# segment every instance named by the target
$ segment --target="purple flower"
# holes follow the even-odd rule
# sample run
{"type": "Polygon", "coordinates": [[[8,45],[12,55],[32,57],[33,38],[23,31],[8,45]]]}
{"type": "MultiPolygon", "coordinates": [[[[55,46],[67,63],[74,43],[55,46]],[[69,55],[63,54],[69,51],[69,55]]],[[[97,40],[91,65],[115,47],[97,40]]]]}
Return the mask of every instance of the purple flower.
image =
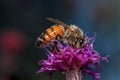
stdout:
{"type": "Polygon", "coordinates": [[[77,73],[82,72],[92,75],[96,80],[100,80],[100,76],[101,68],[102,67],[100,63],[100,61],[107,60],[107,58],[105,57],[101,57],[99,53],[98,52],[94,50],[93,45],[93,43],[95,39],[93,38],[89,38],[88,41],[88,43],[84,44],[82,48],[79,48],[75,49],[68,45],[66,45],[66,46],[62,44],[58,41],[57,41],[59,44],[59,48],[58,48],[60,52],[50,51],[46,48],[46,49],[48,52],[49,53],[48,58],[47,60],[43,60],[42,62],[38,63],[43,66],[37,73],[45,72],[50,73],[52,73],[56,71],[67,73],[71,71],[77,71],[79,72],[77,73]]]}

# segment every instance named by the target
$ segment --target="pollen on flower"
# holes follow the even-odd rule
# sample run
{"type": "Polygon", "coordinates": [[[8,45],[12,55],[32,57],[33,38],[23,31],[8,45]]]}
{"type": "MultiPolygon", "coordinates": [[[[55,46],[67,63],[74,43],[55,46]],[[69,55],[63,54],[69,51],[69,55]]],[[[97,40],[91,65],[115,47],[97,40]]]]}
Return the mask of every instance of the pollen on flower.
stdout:
{"type": "MultiPolygon", "coordinates": [[[[47,47],[46,50],[49,54],[47,59],[40,62],[39,65],[42,65],[42,67],[37,73],[47,72],[48,73],[52,73],[57,71],[62,72],[64,72],[66,75],[66,78],[70,78],[68,77],[71,76],[66,74],[70,73],[72,70],[73,76],[75,72],[76,75],[75,71],[78,74],[84,73],[92,75],[96,80],[100,80],[100,76],[101,68],[102,67],[100,63],[100,61],[103,61],[108,59],[105,57],[101,57],[99,53],[98,52],[94,50],[93,43],[95,39],[93,38],[89,38],[87,43],[83,45],[84,46],[80,48],[76,48],[76,49],[72,47],[66,43],[67,44],[63,44],[59,41],[57,41],[58,43],[58,48],[59,52],[55,51],[50,51],[47,47]],[[97,69],[94,69],[95,68],[97,69]]],[[[79,76],[76,76],[77,79],[68,79],[71,80],[81,80],[79,76]]]]}

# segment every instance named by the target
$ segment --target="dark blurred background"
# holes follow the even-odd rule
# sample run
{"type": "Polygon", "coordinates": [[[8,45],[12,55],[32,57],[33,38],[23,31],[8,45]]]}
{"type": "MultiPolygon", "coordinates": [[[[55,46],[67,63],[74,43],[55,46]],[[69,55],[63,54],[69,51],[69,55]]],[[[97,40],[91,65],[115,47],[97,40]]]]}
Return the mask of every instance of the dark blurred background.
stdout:
{"type": "MultiPolygon", "coordinates": [[[[96,33],[96,40],[94,44],[95,48],[100,54],[102,56],[110,55],[108,64],[104,62],[102,63],[103,67],[103,70],[101,76],[101,80],[119,80],[120,78],[120,48],[120,22],[120,9],[120,4],[119,0],[0,0],[0,80],[65,80],[65,76],[59,73],[54,73],[53,77],[49,77],[44,74],[39,75],[35,73],[42,67],[38,66],[38,61],[46,58],[47,57],[42,49],[36,49],[34,45],[37,38],[39,34],[52,25],[54,24],[46,20],[46,17],[50,17],[59,19],[68,24],[75,24],[83,29],[87,34],[90,37],[94,36],[94,33],[96,33]]],[[[87,75],[84,80],[93,80],[93,78],[87,75]]]]}

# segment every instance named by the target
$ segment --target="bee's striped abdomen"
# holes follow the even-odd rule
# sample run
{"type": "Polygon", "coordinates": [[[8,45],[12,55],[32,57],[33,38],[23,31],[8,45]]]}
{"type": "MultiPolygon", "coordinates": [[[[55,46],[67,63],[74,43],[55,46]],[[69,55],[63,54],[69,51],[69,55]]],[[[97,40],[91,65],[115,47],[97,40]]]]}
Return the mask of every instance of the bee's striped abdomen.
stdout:
{"type": "Polygon", "coordinates": [[[59,37],[64,37],[64,27],[60,25],[55,25],[47,29],[44,33],[44,39],[45,43],[47,43],[52,40],[56,38],[57,35],[61,36],[59,37]]]}

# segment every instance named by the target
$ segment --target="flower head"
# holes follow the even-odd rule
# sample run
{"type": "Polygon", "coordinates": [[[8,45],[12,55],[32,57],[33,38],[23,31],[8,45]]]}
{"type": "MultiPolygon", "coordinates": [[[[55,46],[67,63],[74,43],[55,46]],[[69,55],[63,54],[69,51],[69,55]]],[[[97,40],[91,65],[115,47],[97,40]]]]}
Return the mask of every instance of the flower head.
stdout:
{"type": "Polygon", "coordinates": [[[89,38],[88,41],[88,43],[84,44],[83,47],[79,48],[76,48],[76,49],[68,45],[69,44],[63,45],[61,42],[57,41],[58,42],[58,46],[59,52],[53,51],[51,51],[46,48],[46,50],[47,50],[49,54],[48,55],[48,59],[46,60],[41,61],[39,64],[43,66],[37,73],[45,72],[50,73],[52,73],[56,71],[67,73],[68,72],[71,70],[76,70],[81,71],[85,73],[89,74],[95,77],[96,80],[99,80],[100,79],[100,75],[101,67],[100,61],[105,60],[107,60],[106,57],[101,57],[99,53],[98,52],[94,50],[93,45],[93,43],[95,39],[93,38],[89,38]]]}

